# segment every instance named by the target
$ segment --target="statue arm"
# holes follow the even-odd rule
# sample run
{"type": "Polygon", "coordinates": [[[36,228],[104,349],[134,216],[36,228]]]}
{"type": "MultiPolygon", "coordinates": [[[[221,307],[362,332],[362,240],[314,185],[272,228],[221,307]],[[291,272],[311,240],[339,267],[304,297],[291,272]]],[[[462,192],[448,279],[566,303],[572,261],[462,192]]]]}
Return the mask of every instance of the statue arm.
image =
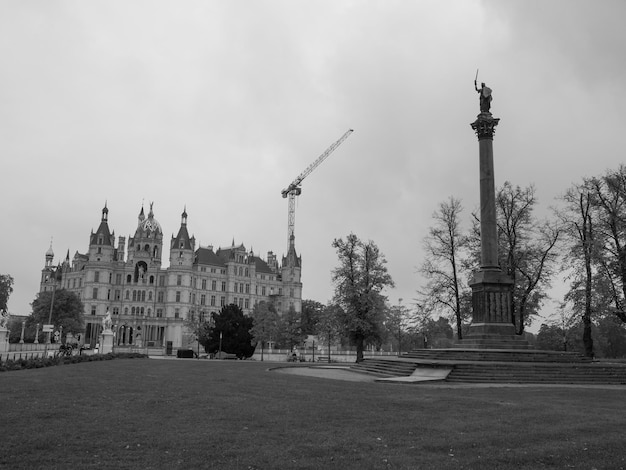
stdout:
{"type": "Polygon", "coordinates": [[[475,88],[475,89],[479,94],[481,91],[477,86],[477,80],[475,80],[474,82],[475,88]]]}

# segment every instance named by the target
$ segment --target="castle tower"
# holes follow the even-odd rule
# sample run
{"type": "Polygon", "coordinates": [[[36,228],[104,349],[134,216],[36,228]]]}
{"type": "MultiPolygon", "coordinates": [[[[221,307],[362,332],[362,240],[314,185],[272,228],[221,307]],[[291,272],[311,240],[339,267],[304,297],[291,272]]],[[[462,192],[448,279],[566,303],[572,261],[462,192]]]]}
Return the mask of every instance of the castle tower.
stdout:
{"type": "Polygon", "coordinates": [[[292,232],[290,239],[289,249],[287,255],[283,257],[281,270],[283,287],[283,303],[286,309],[293,308],[297,313],[301,312],[302,287],[301,276],[301,257],[298,256],[295,250],[295,237],[292,232]]]}
{"type": "Polygon", "coordinates": [[[115,249],[114,248],[114,244],[115,236],[110,231],[108,225],[108,209],[106,203],[102,211],[102,215],[100,224],[96,232],[91,231],[88,256],[90,261],[102,262],[105,263],[113,261],[115,249]]]}

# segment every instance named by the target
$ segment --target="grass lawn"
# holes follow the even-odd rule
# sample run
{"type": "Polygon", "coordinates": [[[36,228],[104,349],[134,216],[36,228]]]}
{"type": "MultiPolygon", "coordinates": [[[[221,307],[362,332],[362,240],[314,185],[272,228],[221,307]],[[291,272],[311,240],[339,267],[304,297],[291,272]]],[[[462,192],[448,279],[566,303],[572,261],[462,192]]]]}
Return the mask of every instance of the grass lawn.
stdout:
{"type": "Polygon", "coordinates": [[[202,468],[235,469],[446,469],[551,468],[614,469],[626,467],[626,389],[556,388],[525,387],[485,388],[350,382],[268,372],[269,362],[239,361],[123,359],[0,373],[0,468],[13,469],[198,469],[202,468]]]}

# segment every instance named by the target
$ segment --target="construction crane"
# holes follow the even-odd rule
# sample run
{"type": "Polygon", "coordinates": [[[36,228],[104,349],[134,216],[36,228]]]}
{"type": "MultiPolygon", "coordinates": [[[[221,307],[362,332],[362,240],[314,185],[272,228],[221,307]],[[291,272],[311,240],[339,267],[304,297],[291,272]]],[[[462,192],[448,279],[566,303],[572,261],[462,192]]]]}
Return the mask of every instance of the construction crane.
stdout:
{"type": "Polygon", "coordinates": [[[300,186],[305,177],[306,177],[316,168],[340,145],[349,137],[353,130],[349,129],[334,143],[327,149],[311,164],[285,189],[281,193],[283,198],[288,198],[288,252],[291,245],[295,227],[295,197],[300,195],[302,191],[300,186]]]}

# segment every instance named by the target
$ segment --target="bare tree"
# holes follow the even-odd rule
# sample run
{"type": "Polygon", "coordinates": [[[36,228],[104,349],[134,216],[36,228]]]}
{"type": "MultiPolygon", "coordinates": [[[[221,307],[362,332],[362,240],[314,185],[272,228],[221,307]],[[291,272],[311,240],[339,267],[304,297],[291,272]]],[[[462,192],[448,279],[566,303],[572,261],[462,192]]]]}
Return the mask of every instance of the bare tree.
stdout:
{"type": "MultiPolygon", "coordinates": [[[[561,228],[556,224],[537,219],[533,214],[537,201],[533,184],[524,188],[505,182],[497,192],[496,202],[498,233],[499,262],[501,267],[513,280],[512,305],[512,319],[516,326],[517,335],[523,334],[525,326],[529,324],[540,309],[547,295],[558,259],[557,243],[561,234],[561,228]]],[[[480,225],[477,217],[474,213],[471,245],[473,263],[478,264],[480,250],[480,225]]]]}
{"type": "Polygon", "coordinates": [[[427,279],[426,285],[418,291],[418,301],[426,310],[450,314],[455,319],[458,339],[462,339],[462,329],[463,321],[469,313],[462,310],[462,298],[464,289],[469,296],[469,288],[462,288],[460,276],[461,259],[466,256],[467,237],[462,234],[460,224],[460,215],[463,209],[460,200],[451,196],[447,201],[440,203],[437,211],[432,214],[434,223],[424,241],[425,259],[418,271],[427,279]]]}
{"type": "Polygon", "coordinates": [[[593,262],[596,257],[597,249],[594,224],[592,197],[588,180],[582,184],[574,186],[568,189],[562,198],[565,204],[565,208],[557,213],[564,225],[564,232],[567,242],[567,251],[563,259],[565,267],[569,268],[570,272],[569,279],[571,280],[570,291],[566,294],[565,301],[571,304],[574,311],[579,313],[583,324],[583,341],[586,356],[593,357],[592,320],[592,287],[594,278],[593,273],[593,262]]]}

